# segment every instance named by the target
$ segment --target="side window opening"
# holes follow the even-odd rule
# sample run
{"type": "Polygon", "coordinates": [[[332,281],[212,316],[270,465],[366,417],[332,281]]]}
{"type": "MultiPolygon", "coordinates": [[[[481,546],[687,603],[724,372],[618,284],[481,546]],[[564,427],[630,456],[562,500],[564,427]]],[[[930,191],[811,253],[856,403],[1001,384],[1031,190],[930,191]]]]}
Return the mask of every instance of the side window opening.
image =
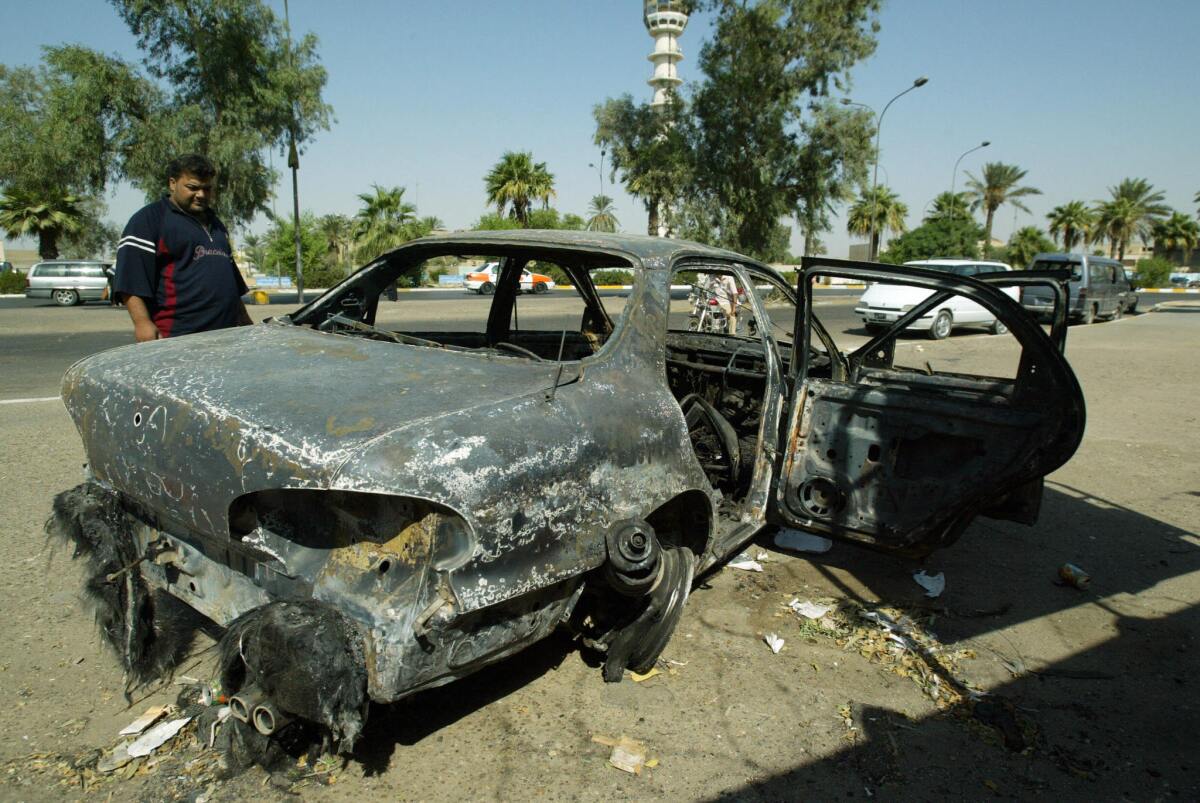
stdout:
{"type": "Polygon", "coordinates": [[[597,293],[593,275],[605,281],[633,282],[633,269],[616,257],[603,267],[587,264],[605,260],[589,254],[575,264],[568,259],[551,260],[532,253],[442,254],[406,264],[370,266],[296,321],[307,324],[310,318],[324,331],[429,347],[476,352],[491,352],[507,357],[544,361],[575,361],[599,353],[614,333],[624,310],[624,293],[597,293]],[[423,293],[398,293],[392,301],[387,291],[397,276],[408,276],[418,283],[450,276],[464,297],[461,303],[450,305],[441,302],[443,296],[423,293]]]}

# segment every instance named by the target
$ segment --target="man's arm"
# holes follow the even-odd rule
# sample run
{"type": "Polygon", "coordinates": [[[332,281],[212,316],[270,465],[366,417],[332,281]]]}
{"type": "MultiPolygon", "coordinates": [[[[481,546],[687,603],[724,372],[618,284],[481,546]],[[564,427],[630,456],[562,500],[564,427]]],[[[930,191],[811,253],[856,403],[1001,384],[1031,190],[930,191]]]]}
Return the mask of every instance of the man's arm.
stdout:
{"type": "Polygon", "coordinates": [[[133,322],[136,342],[145,342],[159,339],[161,335],[157,327],[152,320],[144,299],[138,296],[126,295],[124,300],[126,307],[133,322]]]}

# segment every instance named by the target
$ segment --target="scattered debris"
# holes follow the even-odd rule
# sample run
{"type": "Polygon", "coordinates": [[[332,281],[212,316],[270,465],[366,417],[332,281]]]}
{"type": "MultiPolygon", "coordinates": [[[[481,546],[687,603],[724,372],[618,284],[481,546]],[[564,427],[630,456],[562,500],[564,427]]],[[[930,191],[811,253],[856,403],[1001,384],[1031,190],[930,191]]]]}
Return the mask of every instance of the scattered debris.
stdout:
{"type": "Polygon", "coordinates": [[[764,572],[763,567],[759,561],[751,559],[747,553],[743,552],[727,564],[731,568],[756,572],[764,572]]]}
{"type": "Polygon", "coordinates": [[[155,706],[148,709],[139,717],[120,731],[118,735],[124,736],[141,734],[144,730],[164,716],[170,710],[170,706],[155,706]]]}
{"type": "Polygon", "coordinates": [[[924,589],[928,598],[935,598],[941,595],[945,588],[945,575],[941,571],[934,575],[929,575],[923,570],[912,575],[914,581],[924,589]]]}
{"type": "Polygon", "coordinates": [[[97,762],[96,767],[97,772],[104,774],[111,773],[127,765],[132,759],[128,751],[132,741],[124,741],[97,762]]]}
{"type": "Polygon", "coordinates": [[[797,615],[813,620],[820,620],[836,607],[831,604],[820,604],[809,601],[802,601],[794,598],[789,604],[789,608],[797,615]]]}
{"type": "Polygon", "coordinates": [[[758,550],[754,559],[760,562],[764,562],[769,559],[769,555],[766,551],[758,550]]]}
{"type": "Polygon", "coordinates": [[[631,679],[635,682],[643,682],[661,674],[661,669],[654,667],[645,673],[637,673],[630,670],[631,679]]]}
{"type": "Polygon", "coordinates": [[[645,766],[657,766],[657,759],[652,759],[653,764],[646,760],[646,749],[644,744],[636,740],[628,738],[624,735],[617,739],[600,735],[594,735],[591,741],[612,747],[612,751],[609,758],[609,763],[616,768],[634,775],[640,775],[645,766]]]}
{"type": "Polygon", "coordinates": [[[833,544],[832,540],[816,535],[793,529],[781,528],[774,537],[774,542],[776,546],[787,550],[818,554],[828,552],[833,544]]]}
{"type": "Polygon", "coordinates": [[[764,640],[774,654],[778,654],[784,645],[785,644],[785,640],[774,633],[768,633],[764,635],[764,640]]]}
{"type": "Polygon", "coordinates": [[[1082,590],[1086,589],[1092,579],[1086,572],[1076,565],[1071,563],[1065,563],[1058,569],[1058,575],[1064,584],[1069,585],[1077,589],[1082,590]]]}
{"type": "Polygon", "coordinates": [[[128,754],[132,757],[142,757],[148,755],[175,736],[193,717],[187,716],[158,724],[129,745],[128,754]]]}

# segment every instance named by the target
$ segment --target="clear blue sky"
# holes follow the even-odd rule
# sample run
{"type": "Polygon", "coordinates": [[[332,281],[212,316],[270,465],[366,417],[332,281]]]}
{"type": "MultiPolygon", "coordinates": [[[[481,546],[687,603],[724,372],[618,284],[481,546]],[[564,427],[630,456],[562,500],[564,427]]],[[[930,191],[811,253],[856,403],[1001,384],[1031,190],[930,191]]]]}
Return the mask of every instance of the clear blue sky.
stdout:
{"type": "MultiPolygon", "coordinates": [[[[1200,182],[1196,53],[1200,6],[1195,0],[1153,0],[1143,3],[1090,0],[986,2],[982,0],[893,0],[884,4],[877,53],[853,69],[851,97],[878,109],[921,74],[930,82],[893,104],[883,123],[880,182],[889,184],[910,207],[909,225],[918,225],[925,205],[948,186],[957,155],[987,138],[993,145],[964,159],[962,169],[976,172],[985,159],[1017,163],[1044,194],[1029,199],[1032,217],[1020,213],[1015,223],[1043,225],[1048,209],[1072,199],[1097,200],[1123,177],[1145,177],[1165,192],[1169,205],[1193,215],[1200,182]]],[[[582,213],[599,187],[592,106],[624,92],[647,101],[652,41],[642,25],[640,1],[570,2],[556,0],[425,2],[291,0],[292,27],[318,34],[320,58],[330,74],[325,96],[335,109],[333,130],[319,134],[301,161],[301,202],[318,214],[356,211],[356,196],[374,183],[404,186],[422,215],[436,215],[452,228],[466,227],[486,210],[482,177],[505,149],[530,150],[555,173],[560,211],[582,213]]],[[[137,61],[135,42],[110,5],[98,0],[2,0],[5,36],[0,60],[9,65],[35,64],[42,45],[75,42],[137,61]]],[[[697,14],[681,38],[681,76],[688,82],[698,77],[696,57],[710,26],[697,14]]],[[[644,231],[646,216],[639,202],[614,189],[605,174],[605,189],[617,198],[618,216],[625,231],[644,231]]],[[[125,186],[109,196],[109,218],[121,222],[142,203],[140,194],[125,186]]],[[[844,257],[849,240],[842,221],[825,238],[831,255],[844,257]]],[[[1012,210],[1000,209],[995,235],[1006,239],[1013,226],[1012,210]]],[[[290,208],[290,181],[282,181],[277,202],[280,212],[290,208]]],[[[283,0],[269,0],[281,15],[283,0]]]]}

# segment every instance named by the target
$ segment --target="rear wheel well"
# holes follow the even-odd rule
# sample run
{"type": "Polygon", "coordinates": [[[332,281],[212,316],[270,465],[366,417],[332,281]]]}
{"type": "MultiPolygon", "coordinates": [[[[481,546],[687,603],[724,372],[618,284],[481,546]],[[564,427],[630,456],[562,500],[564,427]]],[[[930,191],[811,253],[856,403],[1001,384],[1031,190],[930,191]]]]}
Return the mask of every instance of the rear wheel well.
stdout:
{"type": "Polygon", "coordinates": [[[687,546],[695,556],[699,557],[705,554],[709,544],[711,533],[711,504],[707,495],[698,490],[689,490],[671,499],[646,516],[645,520],[653,527],[656,535],[664,546],[672,547],[687,546]]]}

